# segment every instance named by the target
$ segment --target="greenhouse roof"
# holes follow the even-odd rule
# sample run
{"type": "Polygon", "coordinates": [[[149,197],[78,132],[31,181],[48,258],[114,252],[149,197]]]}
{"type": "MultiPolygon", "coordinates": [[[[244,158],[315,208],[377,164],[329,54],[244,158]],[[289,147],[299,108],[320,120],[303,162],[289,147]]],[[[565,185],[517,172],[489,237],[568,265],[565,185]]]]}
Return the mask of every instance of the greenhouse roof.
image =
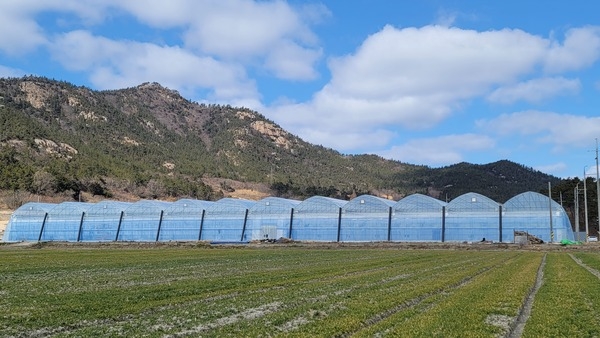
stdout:
{"type": "Polygon", "coordinates": [[[403,198],[397,202],[394,206],[394,210],[400,212],[419,212],[436,211],[440,211],[447,203],[429,196],[421,194],[413,194],[403,198]]]}
{"type": "Polygon", "coordinates": [[[81,215],[82,212],[86,212],[95,205],[93,203],[71,202],[63,202],[58,204],[53,208],[49,211],[48,210],[49,215],[77,214],[81,215]]]}
{"type": "Polygon", "coordinates": [[[295,207],[295,211],[306,212],[333,212],[337,213],[340,207],[341,208],[349,202],[347,201],[328,197],[318,196],[313,196],[303,201],[295,207]]]}
{"type": "Polygon", "coordinates": [[[31,215],[44,214],[49,212],[58,205],[57,204],[51,203],[30,202],[23,205],[14,211],[13,216],[27,215],[31,215]]]}
{"type": "Polygon", "coordinates": [[[387,212],[389,208],[394,206],[396,203],[395,201],[382,198],[370,195],[362,195],[356,197],[343,206],[343,210],[347,212],[387,212]]]}
{"type": "MultiPolygon", "coordinates": [[[[524,192],[509,199],[504,205],[504,210],[509,211],[548,211],[549,203],[549,198],[546,196],[539,193],[533,192],[524,192]]],[[[553,200],[551,200],[552,205],[552,209],[557,210],[563,210],[562,206],[553,200]]]]}
{"type": "Polygon", "coordinates": [[[251,213],[261,213],[278,212],[284,210],[290,210],[302,202],[295,200],[287,199],[276,197],[267,197],[258,201],[254,204],[250,210],[251,213]]]}
{"type": "Polygon", "coordinates": [[[462,212],[481,212],[498,211],[500,204],[491,199],[487,197],[477,193],[470,192],[459,196],[454,199],[448,203],[447,208],[449,212],[455,211],[462,212]]]}
{"type": "Polygon", "coordinates": [[[206,211],[213,212],[217,212],[226,210],[237,211],[243,211],[252,208],[256,203],[255,201],[245,200],[246,199],[228,198],[222,198],[211,205],[206,211]]]}

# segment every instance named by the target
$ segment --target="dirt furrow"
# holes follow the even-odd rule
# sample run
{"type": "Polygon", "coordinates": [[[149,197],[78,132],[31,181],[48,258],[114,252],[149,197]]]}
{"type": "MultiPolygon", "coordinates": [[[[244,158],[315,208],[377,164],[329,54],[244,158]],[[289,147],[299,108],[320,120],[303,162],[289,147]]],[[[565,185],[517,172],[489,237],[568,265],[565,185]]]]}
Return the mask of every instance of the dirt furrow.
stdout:
{"type": "Polygon", "coordinates": [[[539,289],[543,283],[543,272],[546,262],[546,254],[544,254],[541,262],[537,272],[536,280],[532,288],[527,296],[525,301],[519,312],[519,313],[515,321],[511,326],[511,330],[507,333],[506,338],[516,338],[521,337],[525,326],[530,316],[534,300],[537,293],[539,289]]]}

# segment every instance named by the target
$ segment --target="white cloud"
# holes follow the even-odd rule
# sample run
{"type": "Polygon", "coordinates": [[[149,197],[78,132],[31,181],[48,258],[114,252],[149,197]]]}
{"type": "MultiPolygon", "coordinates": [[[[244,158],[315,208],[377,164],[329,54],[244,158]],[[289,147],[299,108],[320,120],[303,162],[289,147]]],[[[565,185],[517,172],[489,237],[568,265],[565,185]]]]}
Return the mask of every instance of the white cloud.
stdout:
{"type": "Polygon", "coordinates": [[[159,46],[154,44],[125,41],[116,41],[101,37],[94,36],[85,31],[74,31],[58,37],[52,49],[53,55],[66,69],[89,72],[91,81],[100,89],[113,89],[133,86],[148,81],[156,81],[168,87],[186,92],[191,91],[196,87],[213,90],[213,99],[222,100],[230,100],[256,97],[257,93],[253,82],[247,79],[244,68],[238,65],[220,62],[212,58],[197,56],[179,47],[159,46]]]}
{"type": "Polygon", "coordinates": [[[491,102],[507,104],[513,103],[517,101],[526,101],[532,103],[538,103],[558,95],[564,95],[577,93],[581,88],[581,82],[577,79],[568,79],[561,77],[545,78],[534,79],[516,84],[501,87],[493,91],[487,98],[491,102]]]}
{"type": "Polygon", "coordinates": [[[550,73],[558,73],[568,71],[578,70],[589,66],[596,62],[600,56],[600,27],[594,26],[589,26],[580,28],[573,28],[566,32],[565,39],[562,45],[557,41],[553,41],[552,45],[547,54],[545,65],[546,71],[550,73]]]}
{"type": "Polygon", "coordinates": [[[405,162],[414,163],[425,164],[433,166],[446,165],[463,161],[465,153],[485,151],[491,149],[495,146],[495,141],[488,136],[473,134],[464,134],[462,135],[449,135],[425,139],[414,139],[402,145],[392,147],[389,151],[379,152],[381,156],[405,162]]]}
{"type": "Polygon", "coordinates": [[[9,3],[0,4],[0,52],[13,56],[23,55],[46,43],[46,39],[42,29],[38,24],[14,3],[9,3]]]}
{"type": "Polygon", "coordinates": [[[304,48],[288,41],[284,41],[272,50],[272,51],[267,57],[265,63],[265,67],[273,72],[279,78],[293,80],[311,80],[319,76],[313,66],[321,56],[322,50],[310,49],[304,48]]]}
{"type": "Polygon", "coordinates": [[[558,54],[574,57],[579,52],[583,58],[578,62],[572,61],[569,69],[586,66],[595,56],[593,43],[587,49],[578,43],[581,34],[594,41],[595,37],[600,37],[600,32],[590,27],[579,30],[570,30],[563,45],[558,46],[556,42],[515,29],[507,29],[482,32],[437,26],[398,29],[387,25],[380,31],[368,37],[354,53],[339,57],[330,58],[329,62],[332,78],[309,102],[273,107],[267,114],[293,132],[311,141],[310,135],[320,135],[319,142],[327,146],[334,145],[343,150],[351,150],[353,143],[339,147],[340,140],[352,140],[358,134],[372,135],[373,130],[386,130],[392,133],[399,133],[404,129],[415,130],[433,128],[473,99],[486,96],[494,88],[500,88],[490,95],[491,100],[505,102],[517,100],[542,100],[558,94],[578,92],[580,85],[578,81],[557,77],[526,81],[521,79],[538,75],[540,68],[552,64],[551,60],[558,60],[558,54]],[[311,130],[311,134],[303,134],[304,130],[311,130]]]}
{"type": "Polygon", "coordinates": [[[17,69],[12,68],[0,65],[0,78],[20,77],[25,75],[27,74],[23,70],[17,69]]]}
{"type": "Polygon", "coordinates": [[[243,63],[261,65],[277,77],[288,80],[310,80],[316,77],[315,63],[321,57],[321,49],[318,45],[318,39],[309,26],[310,22],[316,22],[328,13],[322,6],[305,6],[297,9],[282,1],[271,1],[267,2],[242,0],[200,1],[181,0],[173,2],[156,1],[146,2],[115,2],[142,21],[150,25],[160,27],[179,27],[184,29],[182,37],[186,48],[202,54],[243,63]]]}
{"type": "Polygon", "coordinates": [[[558,173],[565,172],[568,168],[567,164],[563,162],[559,162],[550,164],[544,165],[542,165],[534,167],[535,170],[546,173],[558,173]]]}
{"type": "Polygon", "coordinates": [[[555,150],[560,151],[573,147],[582,147],[590,144],[600,133],[600,117],[590,117],[539,111],[524,111],[510,114],[504,114],[493,119],[477,121],[477,125],[484,130],[506,137],[511,137],[515,135],[522,136],[533,136],[535,143],[550,144],[554,146],[555,150]]]}

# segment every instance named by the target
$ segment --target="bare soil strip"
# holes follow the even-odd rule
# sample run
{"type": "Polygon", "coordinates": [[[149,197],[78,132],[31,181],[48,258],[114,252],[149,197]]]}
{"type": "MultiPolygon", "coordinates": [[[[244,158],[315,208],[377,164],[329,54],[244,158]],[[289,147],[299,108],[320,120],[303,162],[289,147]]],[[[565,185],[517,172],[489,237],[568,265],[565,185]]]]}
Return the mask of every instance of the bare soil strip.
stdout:
{"type": "Polygon", "coordinates": [[[524,328],[531,314],[531,310],[537,293],[539,289],[543,283],[543,272],[546,262],[546,255],[545,253],[538,269],[535,283],[528,295],[517,317],[515,322],[513,324],[511,329],[506,336],[508,338],[517,338],[522,336],[524,328]]]}
{"type": "Polygon", "coordinates": [[[600,279],[600,271],[597,270],[588,266],[585,264],[579,259],[574,256],[570,253],[569,254],[569,255],[577,264],[586,269],[586,270],[600,279]]]}

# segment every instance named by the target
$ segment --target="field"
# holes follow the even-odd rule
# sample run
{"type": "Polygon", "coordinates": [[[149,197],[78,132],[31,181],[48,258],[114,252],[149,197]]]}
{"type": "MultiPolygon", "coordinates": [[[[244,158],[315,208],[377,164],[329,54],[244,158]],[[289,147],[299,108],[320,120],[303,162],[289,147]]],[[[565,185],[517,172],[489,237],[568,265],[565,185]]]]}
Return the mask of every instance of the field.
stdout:
{"type": "Polygon", "coordinates": [[[508,250],[499,248],[486,250],[402,249],[392,246],[322,246],[308,247],[292,245],[214,247],[199,245],[122,246],[48,245],[18,246],[0,245],[0,336],[33,337],[139,336],[154,337],[292,336],[297,337],[382,337],[386,336],[425,337],[600,337],[600,252],[587,250],[508,250]]]}

